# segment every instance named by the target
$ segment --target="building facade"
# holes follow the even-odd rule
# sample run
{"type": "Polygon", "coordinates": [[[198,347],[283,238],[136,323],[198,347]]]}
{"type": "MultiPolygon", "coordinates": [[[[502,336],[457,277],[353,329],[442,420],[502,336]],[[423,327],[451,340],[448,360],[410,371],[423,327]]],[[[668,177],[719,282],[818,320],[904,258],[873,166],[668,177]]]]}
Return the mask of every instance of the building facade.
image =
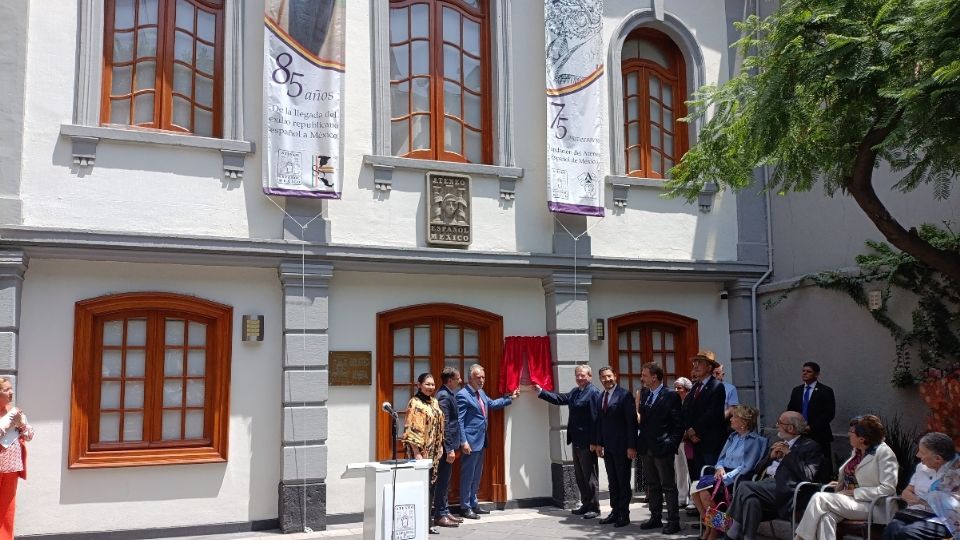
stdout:
{"type": "MultiPolygon", "coordinates": [[[[765,200],[754,193],[704,193],[698,204],[662,198],[664,171],[696,140],[698,125],[681,123],[683,97],[704,84],[724,82],[738,65],[729,45],[737,38],[732,22],[756,9],[751,1],[607,0],[603,6],[602,153],[605,217],[553,214],[547,208],[544,6],[542,2],[499,0],[346,1],[346,69],[342,125],[343,193],[339,200],[268,197],[263,192],[263,1],[84,0],[36,3],[19,0],[0,5],[0,69],[15,76],[0,79],[0,117],[5,125],[0,146],[1,373],[14,379],[18,400],[39,433],[30,446],[29,480],[20,487],[18,534],[68,538],[110,531],[133,538],[152,528],[185,533],[279,527],[293,532],[358,517],[363,499],[361,480],[340,478],[347,464],[388,458],[392,443],[383,400],[403,408],[418,372],[486,365],[489,391],[498,394],[505,337],[546,336],[551,341],[552,375],[559,388],[570,388],[577,363],[615,366],[625,387],[639,388],[639,365],[659,361],[670,378],[688,374],[688,359],[699,347],[715,350],[744,401],[753,404],[759,384],[753,350],[750,294],[768,269],[765,200]],[[428,242],[428,173],[469,176],[469,195],[450,211],[469,209],[471,240],[468,247],[438,247],[428,242]],[[442,51],[454,27],[463,32],[453,58],[442,51]],[[456,57],[460,70],[456,86],[444,74],[456,57]]],[[[481,499],[505,504],[568,504],[576,499],[563,410],[547,406],[525,387],[515,404],[492,418],[481,499]]]]}

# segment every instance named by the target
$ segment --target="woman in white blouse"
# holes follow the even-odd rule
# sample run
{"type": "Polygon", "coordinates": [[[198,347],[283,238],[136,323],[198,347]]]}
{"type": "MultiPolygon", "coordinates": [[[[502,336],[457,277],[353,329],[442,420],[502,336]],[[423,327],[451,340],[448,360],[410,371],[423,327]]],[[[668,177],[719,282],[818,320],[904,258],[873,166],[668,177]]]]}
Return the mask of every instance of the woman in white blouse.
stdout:
{"type": "Polygon", "coordinates": [[[831,484],[835,492],[817,492],[810,501],[796,530],[797,537],[806,540],[835,540],[838,521],[845,520],[866,520],[872,499],[882,496],[895,495],[898,478],[898,461],[892,449],[884,441],[885,429],[876,415],[862,415],[850,420],[849,441],[853,449],[851,456],[839,469],[839,481],[831,484]]]}
{"type": "Polygon", "coordinates": [[[34,432],[22,410],[13,406],[14,391],[11,382],[6,378],[0,377],[0,424],[0,540],[12,540],[14,535],[15,497],[19,478],[26,478],[26,452],[25,443],[33,438],[34,432]]]}

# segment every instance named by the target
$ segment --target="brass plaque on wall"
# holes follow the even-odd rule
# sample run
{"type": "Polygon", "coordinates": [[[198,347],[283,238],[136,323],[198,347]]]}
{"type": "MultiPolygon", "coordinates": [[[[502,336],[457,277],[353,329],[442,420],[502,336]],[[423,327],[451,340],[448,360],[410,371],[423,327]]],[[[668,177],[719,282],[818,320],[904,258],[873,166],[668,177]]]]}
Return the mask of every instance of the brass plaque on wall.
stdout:
{"type": "Polygon", "coordinates": [[[445,173],[429,172],[427,176],[427,192],[428,200],[426,221],[427,225],[427,244],[434,245],[467,247],[471,241],[470,176],[445,173]]]}
{"type": "Polygon", "coordinates": [[[329,386],[371,386],[372,364],[372,353],[368,351],[329,351],[329,386]]]}

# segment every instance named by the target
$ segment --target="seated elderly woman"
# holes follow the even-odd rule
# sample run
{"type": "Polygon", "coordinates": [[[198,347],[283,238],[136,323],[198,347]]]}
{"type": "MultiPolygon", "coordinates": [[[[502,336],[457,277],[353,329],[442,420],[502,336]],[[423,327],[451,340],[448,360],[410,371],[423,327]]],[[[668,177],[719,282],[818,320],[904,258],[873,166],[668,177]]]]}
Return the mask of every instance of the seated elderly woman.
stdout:
{"type": "MultiPolygon", "coordinates": [[[[766,451],[767,440],[755,432],[758,414],[757,409],[743,405],[736,405],[731,408],[730,424],[733,430],[723,447],[714,469],[713,477],[716,482],[721,482],[731,490],[734,483],[741,474],[748,473],[754,469],[766,451]]],[[[713,496],[714,488],[707,488],[692,494],[694,502],[701,515],[714,503],[713,496]]],[[[716,533],[715,529],[705,526],[699,538],[712,540],[716,533]]]]}
{"type": "Polygon", "coordinates": [[[960,461],[952,439],[944,433],[932,432],[923,436],[919,442],[917,456],[921,461],[909,484],[901,496],[908,505],[907,511],[897,513],[884,530],[884,540],[921,540],[946,538],[960,534],[960,461]],[[939,500],[945,495],[955,501],[939,500]]]}
{"type": "Polygon", "coordinates": [[[806,540],[835,540],[837,523],[842,520],[863,520],[867,518],[872,499],[895,494],[898,477],[898,461],[893,451],[884,441],[885,429],[876,415],[864,415],[853,418],[849,424],[849,441],[853,449],[851,456],[839,469],[839,481],[829,484],[835,491],[817,493],[812,497],[796,530],[797,537],[806,540]]]}

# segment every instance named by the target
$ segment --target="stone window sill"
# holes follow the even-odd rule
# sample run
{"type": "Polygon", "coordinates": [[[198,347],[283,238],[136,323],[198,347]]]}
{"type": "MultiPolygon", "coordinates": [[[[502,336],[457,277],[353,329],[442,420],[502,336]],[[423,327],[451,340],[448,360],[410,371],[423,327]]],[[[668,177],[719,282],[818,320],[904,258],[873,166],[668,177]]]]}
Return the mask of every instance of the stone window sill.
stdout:
{"type": "Polygon", "coordinates": [[[363,155],[363,164],[371,166],[374,170],[375,188],[379,191],[389,191],[392,187],[392,178],[394,169],[409,170],[435,171],[482,176],[498,177],[500,184],[500,198],[512,201],[515,197],[516,182],[523,177],[524,170],[519,167],[449,162],[376,155],[363,155]]]}
{"type": "Polygon", "coordinates": [[[104,140],[154,145],[181,147],[215,151],[219,151],[222,155],[224,176],[231,179],[242,178],[244,170],[244,158],[254,152],[254,143],[247,141],[204,137],[175,133],[110,126],[89,126],[70,124],[61,124],[60,134],[71,138],[73,162],[81,167],[93,166],[96,156],[96,148],[99,141],[104,140]]]}

